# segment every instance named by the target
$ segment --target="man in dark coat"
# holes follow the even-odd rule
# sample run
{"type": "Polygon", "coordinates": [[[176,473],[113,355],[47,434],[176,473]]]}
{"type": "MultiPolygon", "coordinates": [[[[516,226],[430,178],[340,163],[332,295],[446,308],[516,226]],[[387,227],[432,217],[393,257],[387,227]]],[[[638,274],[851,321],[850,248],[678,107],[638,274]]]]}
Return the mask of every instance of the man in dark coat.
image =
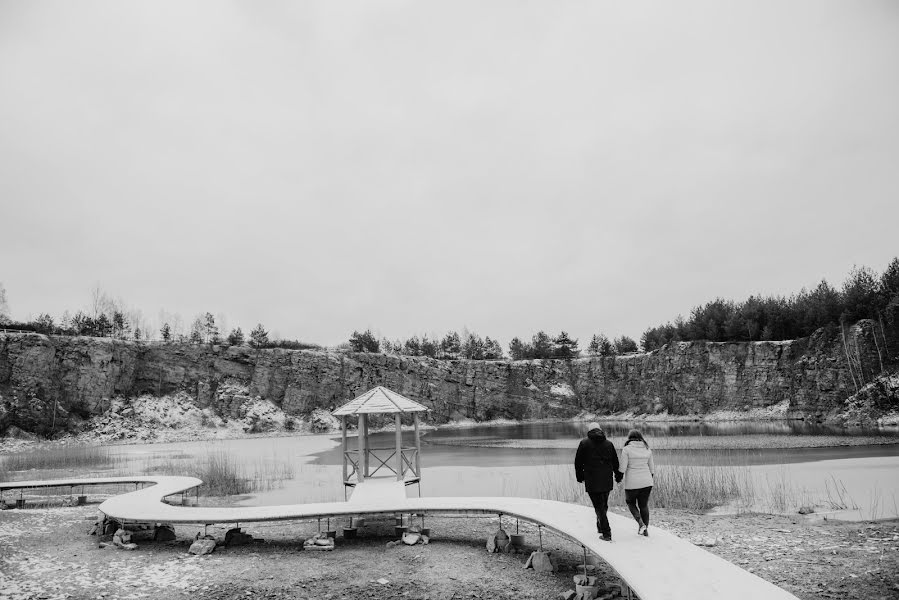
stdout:
{"type": "Polygon", "coordinates": [[[582,440],[578,447],[575,459],[575,468],[577,481],[585,483],[585,489],[591,500],[597,516],[597,528],[604,541],[611,541],[611,530],[607,516],[608,506],[608,498],[614,486],[613,479],[620,479],[618,456],[613,444],[606,437],[604,432],[598,423],[589,423],[587,438],[582,440]]]}

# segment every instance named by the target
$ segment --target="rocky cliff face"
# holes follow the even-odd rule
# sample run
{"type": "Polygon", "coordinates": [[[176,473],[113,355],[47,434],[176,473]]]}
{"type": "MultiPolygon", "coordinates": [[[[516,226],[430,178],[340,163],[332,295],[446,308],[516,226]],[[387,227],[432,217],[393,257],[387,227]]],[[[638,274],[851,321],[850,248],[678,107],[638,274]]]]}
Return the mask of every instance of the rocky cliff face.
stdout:
{"type": "Polygon", "coordinates": [[[431,407],[430,420],[567,417],[581,412],[694,415],[786,405],[790,415],[820,417],[840,411],[846,398],[878,373],[885,358],[874,337],[875,325],[863,320],[848,332],[849,358],[839,328],[820,330],[809,338],[785,342],[721,343],[699,342],[674,343],[650,353],[616,357],[595,357],[569,361],[449,361],[375,354],[142,343],[96,338],[0,333],[0,433],[11,426],[38,433],[75,427],[87,417],[105,412],[114,397],[157,396],[185,393],[199,406],[226,417],[238,415],[247,402],[263,399],[273,402],[287,414],[306,415],[316,408],[330,408],[377,384],[390,387],[431,407]]]}

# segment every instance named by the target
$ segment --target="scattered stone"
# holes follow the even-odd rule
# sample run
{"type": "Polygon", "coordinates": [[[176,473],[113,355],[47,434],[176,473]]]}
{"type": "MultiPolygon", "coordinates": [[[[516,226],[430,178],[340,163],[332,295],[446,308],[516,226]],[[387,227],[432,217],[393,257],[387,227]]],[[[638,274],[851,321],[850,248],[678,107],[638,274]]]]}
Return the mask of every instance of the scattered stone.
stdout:
{"type": "Polygon", "coordinates": [[[120,547],[126,544],[131,543],[131,532],[124,529],[120,528],[114,533],[112,543],[116,546],[120,547]]]}
{"type": "Polygon", "coordinates": [[[532,568],[537,572],[555,572],[558,568],[557,560],[552,556],[551,552],[545,551],[535,551],[531,553],[524,566],[525,569],[532,568]]]}
{"type": "Polygon", "coordinates": [[[154,533],[154,541],[165,542],[176,540],[176,536],[173,527],[169,525],[161,525],[156,527],[154,533]]]}
{"type": "Polygon", "coordinates": [[[155,526],[147,524],[136,525],[134,530],[129,530],[131,534],[131,541],[150,541],[155,539],[155,526]]]}
{"type": "Polygon", "coordinates": [[[487,539],[486,546],[488,552],[493,553],[506,552],[508,547],[511,545],[511,541],[508,535],[503,529],[499,529],[496,533],[491,536],[487,539]]]}
{"type": "Polygon", "coordinates": [[[414,545],[422,541],[422,536],[417,533],[405,533],[402,538],[402,542],[407,545],[414,545]]]}
{"type": "Polygon", "coordinates": [[[814,513],[815,511],[814,507],[806,505],[805,505],[801,507],[800,507],[798,511],[799,514],[805,515],[814,513]]]}
{"type": "Polygon", "coordinates": [[[560,600],[574,600],[577,594],[574,590],[567,590],[567,591],[560,593],[558,597],[559,597],[560,600]]]}
{"type": "Polygon", "coordinates": [[[389,584],[389,580],[388,580],[384,578],[379,578],[376,582],[382,585],[386,585],[389,584]]]}
{"type": "Polygon", "coordinates": [[[251,544],[254,540],[252,535],[245,533],[239,528],[232,528],[226,532],[225,539],[225,545],[229,546],[236,545],[234,546],[251,544]]]}
{"type": "Polygon", "coordinates": [[[718,542],[717,538],[707,537],[709,538],[696,538],[691,540],[694,545],[708,547],[712,547],[716,546],[718,542]]]}
{"type": "Polygon", "coordinates": [[[109,519],[103,518],[101,522],[102,523],[101,530],[101,535],[111,535],[120,528],[120,524],[113,519],[109,519]]]}
{"type": "Polygon", "coordinates": [[[578,599],[587,600],[592,600],[597,597],[599,591],[599,587],[595,586],[583,585],[576,585],[576,594],[578,599]]]}
{"type": "Polygon", "coordinates": [[[309,538],[305,541],[303,546],[304,550],[315,551],[329,551],[333,550],[335,546],[335,542],[334,538],[330,538],[325,532],[315,533],[311,538],[309,538]]]}
{"type": "Polygon", "coordinates": [[[192,543],[188,551],[191,554],[200,555],[204,555],[212,553],[216,546],[215,539],[201,538],[192,543]]]}

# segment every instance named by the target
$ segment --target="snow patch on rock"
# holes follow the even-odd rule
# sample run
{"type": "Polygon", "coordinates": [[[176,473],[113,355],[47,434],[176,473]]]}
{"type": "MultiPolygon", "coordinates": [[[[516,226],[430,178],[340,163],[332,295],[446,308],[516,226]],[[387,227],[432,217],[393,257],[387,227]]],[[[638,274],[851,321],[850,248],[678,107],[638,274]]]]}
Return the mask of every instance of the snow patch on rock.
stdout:
{"type": "Polygon", "coordinates": [[[556,383],[551,386],[549,391],[553,395],[566,397],[570,398],[575,396],[575,393],[571,386],[567,383],[556,383]]]}

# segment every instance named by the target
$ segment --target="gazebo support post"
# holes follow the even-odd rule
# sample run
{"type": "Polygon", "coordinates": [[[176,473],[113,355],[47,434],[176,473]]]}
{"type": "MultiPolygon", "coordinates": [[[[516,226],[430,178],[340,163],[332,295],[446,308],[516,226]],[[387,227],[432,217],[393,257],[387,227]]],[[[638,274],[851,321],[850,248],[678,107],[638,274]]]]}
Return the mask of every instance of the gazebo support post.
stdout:
{"type": "Polygon", "coordinates": [[[421,478],[420,463],[420,447],[421,449],[419,430],[419,417],[417,412],[413,413],[413,418],[415,441],[415,447],[416,451],[415,456],[415,476],[421,478]]]}
{"type": "Polygon", "coordinates": [[[396,440],[397,470],[397,480],[402,481],[404,477],[403,471],[402,440],[402,432],[401,413],[396,413],[395,416],[396,440]]]}
{"type": "Polygon", "coordinates": [[[357,471],[357,481],[360,483],[364,483],[365,479],[365,475],[363,466],[364,462],[365,447],[364,434],[364,423],[365,415],[361,413],[358,418],[357,430],[358,436],[358,448],[357,471]]]}
{"type": "Polygon", "coordinates": [[[346,415],[342,415],[341,418],[342,444],[342,453],[343,475],[343,481],[345,484],[348,480],[348,459],[347,454],[348,450],[347,443],[347,419],[346,415]]]}
{"type": "Polygon", "coordinates": [[[366,477],[370,477],[370,456],[371,452],[369,434],[369,430],[367,414],[362,414],[362,424],[364,443],[364,465],[360,465],[360,468],[363,469],[366,477]]]}

